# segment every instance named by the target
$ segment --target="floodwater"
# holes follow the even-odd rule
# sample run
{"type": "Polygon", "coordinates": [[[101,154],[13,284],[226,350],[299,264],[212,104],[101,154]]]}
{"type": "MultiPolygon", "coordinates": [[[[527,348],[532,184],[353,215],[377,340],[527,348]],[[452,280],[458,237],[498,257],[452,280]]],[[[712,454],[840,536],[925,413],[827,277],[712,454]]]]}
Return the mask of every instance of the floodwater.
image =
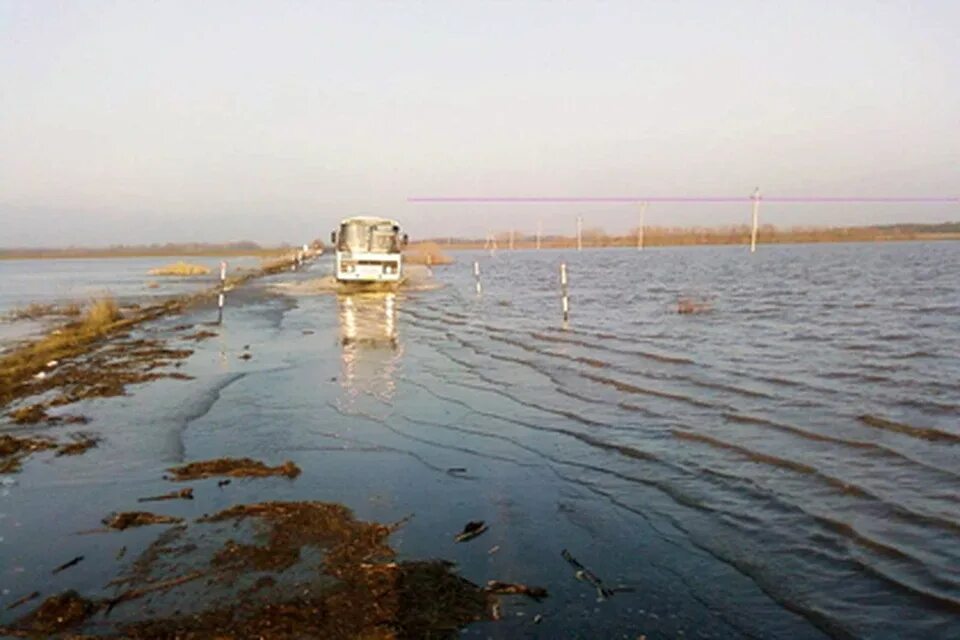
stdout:
{"type": "MultiPolygon", "coordinates": [[[[146,302],[153,298],[166,297],[212,286],[219,277],[219,265],[223,258],[198,256],[146,257],[119,259],[55,259],[33,260],[0,260],[0,318],[17,309],[22,309],[31,304],[62,305],[73,302],[83,304],[93,299],[109,296],[123,302],[146,302]],[[150,276],[148,272],[152,269],[180,261],[202,265],[212,270],[208,276],[181,277],[150,276]]],[[[42,331],[45,322],[20,322],[12,324],[0,322],[0,351],[3,343],[28,337],[42,331]]],[[[260,260],[250,257],[226,257],[230,269],[258,266],[260,260]]]]}
{"type": "MultiPolygon", "coordinates": [[[[284,295],[270,284],[321,277],[331,269],[328,257],[305,273],[281,275],[230,294],[220,335],[198,345],[182,370],[198,377],[190,382],[163,380],[133,389],[129,397],[88,401],[77,408],[94,420],[84,428],[105,438],[99,447],[73,459],[36,454],[21,473],[0,480],[0,621],[12,619],[5,604],[35,589],[47,594],[69,588],[93,595],[117,574],[119,545],[146,545],[152,537],[141,531],[81,536],[110,511],[136,508],[136,498],[169,490],[160,475],[176,461],[247,455],[274,464],[291,458],[304,470],[300,478],[238,481],[224,489],[203,485],[210,499],[164,505],[164,513],[191,517],[241,501],[306,499],[344,502],[362,519],[390,522],[415,516],[391,541],[404,558],[449,558],[474,583],[497,579],[547,587],[551,596],[541,603],[514,598],[504,604],[503,620],[469,626],[466,637],[907,638],[960,638],[960,242],[760,247],[752,257],[741,247],[456,254],[457,264],[435,270],[440,290],[374,295],[284,295]],[[631,588],[602,600],[560,555],[565,548],[608,586],[631,588]],[[571,319],[561,322],[557,266],[564,259],[570,272],[571,319]],[[688,295],[711,302],[707,314],[677,315],[677,297],[688,295]],[[452,538],[470,520],[486,520],[488,533],[458,545],[452,538]],[[50,569],[79,554],[86,558],[79,568],[50,577],[50,569]],[[479,260],[484,293],[475,293],[472,263],[479,260]],[[237,358],[248,344],[252,360],[237,358]]],[[[209,321],[215,312],[201,308],[188,321],[209,321]]]]}

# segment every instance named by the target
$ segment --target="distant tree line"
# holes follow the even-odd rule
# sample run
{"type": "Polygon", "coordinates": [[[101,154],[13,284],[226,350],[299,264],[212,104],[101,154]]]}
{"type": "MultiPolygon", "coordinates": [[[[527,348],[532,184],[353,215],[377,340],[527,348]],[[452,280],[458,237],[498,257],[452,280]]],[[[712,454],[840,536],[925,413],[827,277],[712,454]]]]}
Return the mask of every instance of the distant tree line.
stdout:
{"type": "MultiPolygon", "coordinates": [[[[758,243],[784,243],[855,242],[936,239],[960,239],[960,222],[935,224],[903,224],[839,227],[800,226],[780,228],[768,224],[758,227],[758,243]]],[[[680,227],[644,226],[643,241],[645,246],[747,244],[750,240],[751,229],[749,225],[732,225],[720,227],[680,227]]],[[[584,247],[636,247],[638,240],[638,229],[634,228],[623,234],[609,234],[601,227],[589,227],[582,231],[582,242],[584,247]]],[[[489,247],[488,239],[442,238],[433,240],[441,245],[457,248],[474,248],[489,247]]],[[[575,235],[543,235],[539,241],[543,248],[573,247],[577,244],[575,235]]],[[[516,248],[529,248],[536,245],[536,235],[516,232],[511,235],[516,248]]],[[[497,232],[493,236],[499,248],[505,248],[510,244],[511,232],[497,232]]]]}

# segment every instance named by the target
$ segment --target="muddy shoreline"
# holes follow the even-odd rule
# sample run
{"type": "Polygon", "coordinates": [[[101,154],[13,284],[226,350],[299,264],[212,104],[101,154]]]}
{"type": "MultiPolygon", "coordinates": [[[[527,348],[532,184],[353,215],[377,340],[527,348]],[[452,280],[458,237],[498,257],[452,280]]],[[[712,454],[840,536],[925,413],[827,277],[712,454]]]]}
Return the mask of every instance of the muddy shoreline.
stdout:
{"type": "MultiPolygon", "coordinates": [[[[103,519],[105,530],[125,531],[145,527],[160,531],[149,545],[110,581],[114,596],[83,595],[75,590],[19,595],[6,611],[29,609],[0,628],[0,633],[15,637],[71,637],[90,634],[102,637],[146,638],[191,637],[253,638],[265,635],[276,638],[457,638],[460,628],[475,621],[499,619],[502,598],[527,597],[538,602],[549,595],[545,588],[492,580],[485,588],[459,576],[453,564],[443,560],[396,560],[388,539],[410,519],[391,524],[358,521],[346,506],[314,501],[243,503],[189,521],[173,515],[139,511],[115,513],[103,519]]],[[[172,480],[185,481],[219,477],[263,479],[272,469],[260,461],[223,459],[196,462],[170,470],[172,480]]],[[[215,490],[209,484],[190,487],[189,499],[207,500],[215,490]]],[[[291,463],[277,467],[277,472],[294,482],[296,466],[291,463]]],[[[54,574],[73,569],[85,559],[81,555],[53,570],[54,574]]],[[[116,557],[122,558],[127,547],[121,546],[116,557]]]]}

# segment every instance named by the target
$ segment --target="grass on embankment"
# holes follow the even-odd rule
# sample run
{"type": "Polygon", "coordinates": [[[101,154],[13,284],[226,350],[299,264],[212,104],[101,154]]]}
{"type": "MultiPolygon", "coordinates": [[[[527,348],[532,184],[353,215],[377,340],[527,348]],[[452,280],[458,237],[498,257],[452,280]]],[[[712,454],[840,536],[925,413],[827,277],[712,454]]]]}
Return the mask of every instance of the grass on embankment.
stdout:
{"type": "Polygon", "coordinates": [[[211,269],[203,265],[187,263],[179,260],[178,262],[152,269],[148,273],[152,276],[191,276],[206,275],[210,274],[211,269]]]}
{"type": "Polygon", "coordinates": [[[75,303],[71,303],[63,306],[52,304],[32,303],[24,307],[14,309],[5,314],[2,319],[10,321],[33,320],[39,320],[43,318],[56,317],[76,317],[80,315],[82,310],[80,306],[75,303]]]}
{"type": "MultiPolygon", "coordinates": [[[[189,306],[214,296],[221,290],[217,286],[145,306],[133,306],[122,314],[114,300],[108,298],[92,302],[77,320],[64,324],[42,337],[18,346],[8,353],[0,355],[0,409],[14,401],[50,389],[53,382],[51,376],[39,380],[35,377],[49,369],[48,363],[83,356],[104,340],[117,336],[136,326],[172,313],[180,312],[189,306]]],[[[288,256],[263,265],[260,269],[242,272],[227,278],[226,286],[230,288],[242,285],[253,279],[289,270],[294,258],[288,256]]]]}
{"type": "Polygon", "coordinates": [[[0,357],[0,405],[4,405],[12,399],[18,386],[47,367],[47,363],[81,354],[90,343],[99,339],[124,322],[116,303],[111,297],[93,301],[78,320],[68,323],[37,340],[0,357]]]}

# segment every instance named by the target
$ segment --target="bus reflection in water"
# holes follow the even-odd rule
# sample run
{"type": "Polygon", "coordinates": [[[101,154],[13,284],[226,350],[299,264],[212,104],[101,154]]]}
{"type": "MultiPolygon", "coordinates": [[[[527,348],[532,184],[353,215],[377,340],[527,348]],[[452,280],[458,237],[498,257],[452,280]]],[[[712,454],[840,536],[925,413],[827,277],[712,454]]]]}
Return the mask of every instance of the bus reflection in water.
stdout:
{"type": "Polygon", "coordinates": [[[369,394],[383,400],[392,400],[396,385],[395,379],[403,349],[397,329],[397,295],[392,292],[379,293],[362,293],[338,296],[338,312],[340,328],[341,360],[341,384],[349,396],[369,394]]]}

